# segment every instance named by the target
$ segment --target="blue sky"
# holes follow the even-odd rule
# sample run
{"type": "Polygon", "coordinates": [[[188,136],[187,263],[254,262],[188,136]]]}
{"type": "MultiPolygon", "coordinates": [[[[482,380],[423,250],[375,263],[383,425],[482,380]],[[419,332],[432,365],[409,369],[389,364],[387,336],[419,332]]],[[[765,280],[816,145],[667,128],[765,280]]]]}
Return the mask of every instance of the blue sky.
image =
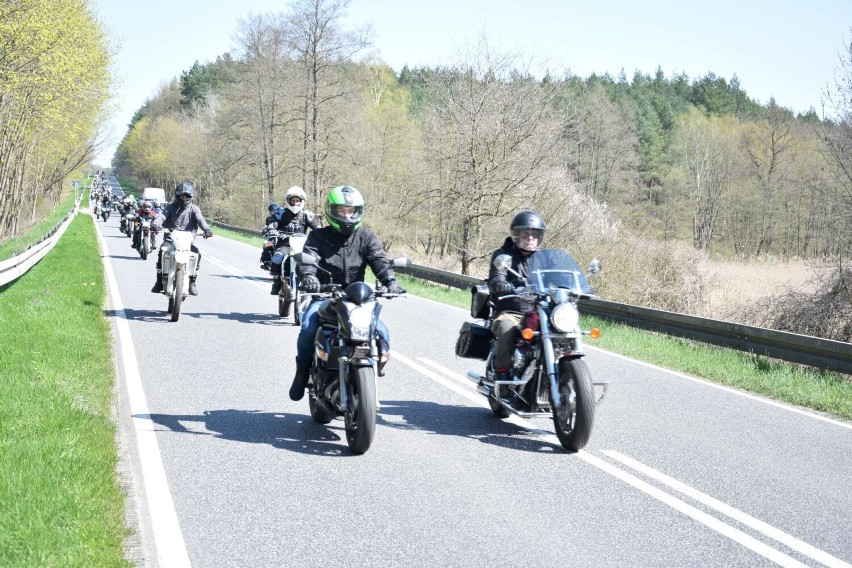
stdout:
{"type": "MultiPolygon", "coordinates": [[[[636,69],[651,75],[659,65],[667,76],[684,71],[692,79],[711,71],[729,80],[735,73],[750,97],[765,103],[773,95],[778,103],[800,113],[813,106],[820,113],[821,95],[832,79],[844,44],[852,41],[852,0],[771,0],[720,0],[700,4],[673,0],[616,1],[540,0],[436,0],[409,2],[397,0],[351,0],[345,26],[373,25],[373,52],[397,71],[404,65],[433,65],[451,62],[458,47],[486,32],[491,44],[537,56],[555,76],[569,69],[577,76],[608,72],[615,77],[623,67],[629,78],[636,69]]],[[[240,16],[287,10],[286,0],[145,0],[91,0],[96,12],[108,29],[116,50],[115,71],[119,80],[110,144],[95,159],[102,165],[107,165],[134,112],[163,85],[196,62],[210,61],[234,46],[232,38],[240,16]]]]}

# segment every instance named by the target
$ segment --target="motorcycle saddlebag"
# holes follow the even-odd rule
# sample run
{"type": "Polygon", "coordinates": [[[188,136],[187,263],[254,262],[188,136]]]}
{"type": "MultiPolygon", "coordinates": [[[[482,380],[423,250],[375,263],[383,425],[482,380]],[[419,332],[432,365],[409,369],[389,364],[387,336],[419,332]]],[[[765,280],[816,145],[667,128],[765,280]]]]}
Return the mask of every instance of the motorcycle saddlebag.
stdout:
{"type": "Polygon", "coordinates": [[[490,328],[470,322],[465,322],[461,327],[456,344],[456,355],[463,358],[486,360],[488,356],[493,335],[490,328]]]}
{"type": "Polygon", "coordinates": [[[471,305],[470,312],[472,318],[479,319],[488,319],[490,315],[491,307],[489,304],[489,298],[490,294],[487,282],[480,283],[471,287],[471,305]]]}

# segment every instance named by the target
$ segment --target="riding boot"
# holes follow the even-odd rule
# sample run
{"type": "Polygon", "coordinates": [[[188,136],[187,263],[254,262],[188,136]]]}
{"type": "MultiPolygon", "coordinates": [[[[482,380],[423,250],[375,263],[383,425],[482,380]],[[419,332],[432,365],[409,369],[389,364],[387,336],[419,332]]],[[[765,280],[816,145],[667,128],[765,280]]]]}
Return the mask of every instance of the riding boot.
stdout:
{"type": "Polygon", "coordinates": [[[273,295],[277,295],[280,293],[282,285],[282,281],[280,276],[273,276],[273,281],[272,288],[270,294],[273,295]]]}
{"type": "Polygon", "coordinates": [[[196,296],[198,295],[198,291],[196,285],[196,277],[190,277],[189,282],[189,287],[188,291],[189,295],[196,296]]]}
{"type": "Polygon", "coordinates": [[[304,397],[305,389],[306,388],[310,372],[310,366],[297,363],[297,369],[289,394],[290,399],[294,401],[299,401],[304,397]]]}
{"type": "Polygon", "coordinates": [[[162,277],[160,272],[157,272],[156,277],[156,282],[154,286],[151,290],[152,293],[163,293],[162,277]]]}

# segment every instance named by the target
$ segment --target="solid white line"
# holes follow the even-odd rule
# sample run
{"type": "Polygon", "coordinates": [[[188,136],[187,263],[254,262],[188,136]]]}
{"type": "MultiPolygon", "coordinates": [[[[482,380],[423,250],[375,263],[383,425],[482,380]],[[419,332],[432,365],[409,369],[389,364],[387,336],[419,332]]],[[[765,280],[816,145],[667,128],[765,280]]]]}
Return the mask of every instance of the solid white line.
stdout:
{"type": "Polygon", "coordinates": [[[465,376],[459,374],[439,364],[424,357],[417,357],[418,361],[456,380],[472,390],[476,391],[476,386],[473,382],[473,380],[465,376]]]}
{"type": "Polygon", "coordinates": [[[796,551],[832,568],[852,568],[850,564],[808,544],[745,513],[685,484],[631,458],[614,450],[603,450],[602,453],[623,464],[729,517],[775,540],[796,551]]]}
{"type": "Polygon", "coordinates": [[[109,257],[106,242],[97,224],[95,225],[101,245],[103,263],[115,315],[115,325],[118,331],[118,339],[121,346],[122,362],[136,438],[145,493],[148,506],[159,566],[189,567],[190,563],[169,487],[156,437],[155,427],[151,418],[142,384],[132,337],[109,257]]]}
{"type": "MultiPolygon", "coordinates": [[[[684,514],[696,521],[742,545],[760,555],[782,566],[802,568],[806,565],[725,523],[666,493],[631,474],[620,469],[585,451],[580,451],[575,455],[589,464],[611,475],[684,514]]],[[[483,396],[463,388],[395,351],[394,358],[405,365],[466,398],[478,406],[488,408],[488,404],[483,396]]],[[[560,445],[558,438],[553,434],[539,428],[532,423],[515,415],[503,420],[519,426],[543,438],[550,443],[560,445]]]]}

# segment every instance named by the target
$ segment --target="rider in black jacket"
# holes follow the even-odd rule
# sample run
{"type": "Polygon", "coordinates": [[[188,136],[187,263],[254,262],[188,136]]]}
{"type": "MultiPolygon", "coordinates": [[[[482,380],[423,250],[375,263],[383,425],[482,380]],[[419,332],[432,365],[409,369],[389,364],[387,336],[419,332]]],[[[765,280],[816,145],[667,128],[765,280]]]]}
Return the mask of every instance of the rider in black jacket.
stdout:
{"type": "MultiPolygon", "coordinates": [[[[532,253],[542,248],[546,224],[538,213],[531,211],[521,211],[514,216],[510,225],[511,234],[505,241],[502,247],[492,254],[488,282],[490,291],[496,298],[512,294],[515,288],[526,285],[528,259],[532,253]],[[517,275],[507,269],[495,267],[494,261],[501,255],[508,255],[511,259],[511,268],[517,275]]],[[[496,317],[492,320],[491,329],[497,339],[493,364],[499,380],[507,380],[511,365],[511,358],[519,333],[522,316],[533,309],[532,302],[514,296],[513,298],[497,299],[495,309],[496,317]]]]}
{"type": "MultiPolygon", "coordinates": [[[[361,227],[364,205],[363,197],[357,189],[347,186],[340,186],[330,190],[325,207],[325,216],[329,226],[310,232],[303,250],[319,259],[318,266],[300,265],[301,289],[308,293],[319,292],[322,284],[339,284],[344,287],[354,282],[363,281],[367,264],[390,293],[398,294],[405,292],[397,281],[379,239],[371,229],[361,227]]],[[[322,302],[313,302],[306,310],[302,317],[302,327],[297,341],[296,372],[289,394],[292,400],[302,400],[308,379],[315,335],[320,324],[318,310],[322,302]]],[[[377,330],[385,344],[389,346],[389,333],[384,323],[379,320],[377,330]]]]}
{"type": "MultiPolygon", "coordinates": [[[[280,215],[269,227],[279,230],[278,248],[288,245],[288,236],[297,233],[307,234],[309,230],[313,231],[320,227],[318,220],[313,212],[305,208],[306,198],[304,191],[298,186],[293,186],[285,193],[286,206],[280,209],[280,215]]],[[[287,286],[286,278],[281,277],[289,273],[291,260],[284,257],[284,253],[277,251],[271,260],[270,270],[273,280],[271,295],[277,295],[281,291],[282,285],[287,286]]],[[[285,293],[289,292],[288,288],[285,293]]]]}

